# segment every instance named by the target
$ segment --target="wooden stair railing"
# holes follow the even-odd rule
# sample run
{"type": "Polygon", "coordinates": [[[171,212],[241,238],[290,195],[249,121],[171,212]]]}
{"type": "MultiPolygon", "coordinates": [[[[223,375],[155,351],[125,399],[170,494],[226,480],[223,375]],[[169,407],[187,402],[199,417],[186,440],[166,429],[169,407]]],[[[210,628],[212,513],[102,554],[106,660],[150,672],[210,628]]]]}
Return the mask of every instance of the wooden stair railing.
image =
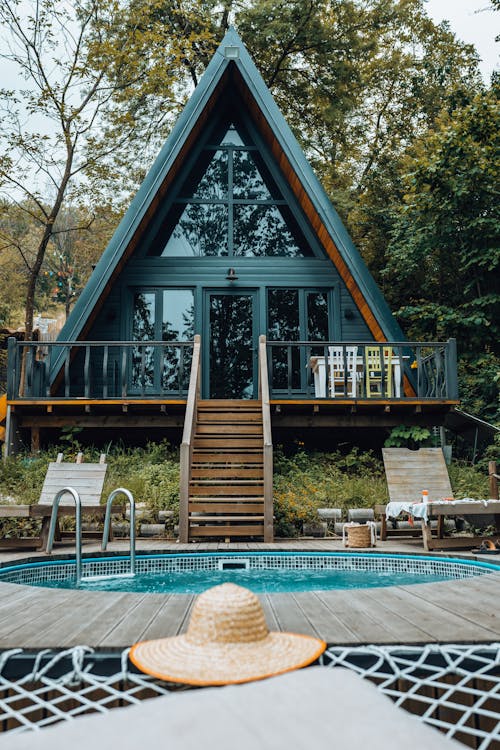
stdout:
{"type": "Polygon", "coordinates": [[[190,487],[194,432],[196,423],[201,384],[201,335],[194,335],[193,353],[188,394],[182,441],[180,449],[180,484],[179,533],[180,541],[186,543],[189,538],[189,487],[190,487]]]}
{"type": "Polygon", "coordinates": [[[273,542],[273,453],[269,388],[267,354],[266,336],[262,334],[259,338],[259,398],[261,402],[262,410],[263,434],[263,459],[264,481],[264,542],[273,542]]]}

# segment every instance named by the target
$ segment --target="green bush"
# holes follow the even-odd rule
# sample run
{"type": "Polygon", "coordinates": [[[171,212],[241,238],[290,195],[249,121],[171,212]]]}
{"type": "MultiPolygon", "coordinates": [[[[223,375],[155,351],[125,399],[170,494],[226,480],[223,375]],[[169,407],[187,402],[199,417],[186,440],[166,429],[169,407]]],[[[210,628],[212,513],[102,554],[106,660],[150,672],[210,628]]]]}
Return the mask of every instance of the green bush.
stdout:
{"type": "Polygon", "coordinates": [[[275,534],[279,536],[297,536],[300,532],[303,522],[318,521],[317,508],[341,508],[345,513],[348,508],[361,507],[370,507],[378,503],[387,503],[387,490],[382,463],[371,450],[362,452],[356,449],[344,455],[339,452],[329,453],[307,453],[300,447],[294,455],[286,455],[279,447],[275,453],[274,496],[275,534]]]}

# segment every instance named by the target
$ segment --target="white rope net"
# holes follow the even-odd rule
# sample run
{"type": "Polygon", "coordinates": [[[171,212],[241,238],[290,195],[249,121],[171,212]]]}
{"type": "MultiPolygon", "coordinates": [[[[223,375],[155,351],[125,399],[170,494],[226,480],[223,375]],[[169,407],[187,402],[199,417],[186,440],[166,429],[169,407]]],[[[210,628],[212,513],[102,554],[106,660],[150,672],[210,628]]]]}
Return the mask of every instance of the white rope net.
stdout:
{"type": "MultiPolygon", "coordinates": [[[[500,750],[500,643],[473,646],[459,645],[330,647],[321,658],[326,667],[347,667],[372,682],[398,705],[466,746],[480,750],[500,750]]],[[[119,654],[100,655],[84,645],[60,652],[46,651],[31,654],[15,649],[0,654],[0,731],[16,732],[39,729],[57,722],[94,712],[106,713],[116,707],[136,704],[145,699],[168,694],[174,686],[135,671],[128,661],[128,649],[119,654]]]]}
{"type": "Polygon", "coordinates": [[[441,730],[449,737],[477,750],[500,750],[500,643],[479,646],[456,645],[398,646],[368,646],[353,648],[329,647],[321,659],[327,667],[347,667],[375,683],[380,691],[387,695],[400,707],[416,715],[424,722],[441,730]]]}

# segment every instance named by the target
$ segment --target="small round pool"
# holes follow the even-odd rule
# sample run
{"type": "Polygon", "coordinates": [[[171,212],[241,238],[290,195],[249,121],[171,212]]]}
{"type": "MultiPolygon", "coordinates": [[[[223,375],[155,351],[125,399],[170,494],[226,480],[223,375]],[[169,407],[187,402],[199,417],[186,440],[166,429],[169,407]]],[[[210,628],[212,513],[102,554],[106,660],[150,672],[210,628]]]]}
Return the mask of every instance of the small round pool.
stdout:
{"type": "MultiPolygon", "coordinates": [[[[342,553],[269,552],[255,553],[223,553],[161,554],[139,555],[136,560],[136,576],[129,576],[129,557],[117,556],[84,559],[80,590],[88,590],[174,594],[196,594],[219,583],[232,582],[247,587],[257,593],[295,592],[317,590],[363,588],[411,584],[468,578],[500,571],[500,567],[488,563],[461,559],[418,556],[342,553]]],[[[0,582],[55,588],[75,588],[75,560],[52,560],[0,567],[0,582]]]]}

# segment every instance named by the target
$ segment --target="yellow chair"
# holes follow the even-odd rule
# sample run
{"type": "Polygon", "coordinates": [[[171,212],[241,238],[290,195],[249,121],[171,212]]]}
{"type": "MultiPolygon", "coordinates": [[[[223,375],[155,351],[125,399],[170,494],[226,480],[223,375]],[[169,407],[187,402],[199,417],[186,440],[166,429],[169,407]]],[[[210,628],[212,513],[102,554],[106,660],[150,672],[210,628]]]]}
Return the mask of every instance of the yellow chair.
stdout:
{"type": "Polygon", "coordinates": [[[366,391],[366,398],[374,397],[387,398],[392,398],[392,364],[393,352],[392,347],[369,345],[364,348],[365,369],[366,391]]]}

